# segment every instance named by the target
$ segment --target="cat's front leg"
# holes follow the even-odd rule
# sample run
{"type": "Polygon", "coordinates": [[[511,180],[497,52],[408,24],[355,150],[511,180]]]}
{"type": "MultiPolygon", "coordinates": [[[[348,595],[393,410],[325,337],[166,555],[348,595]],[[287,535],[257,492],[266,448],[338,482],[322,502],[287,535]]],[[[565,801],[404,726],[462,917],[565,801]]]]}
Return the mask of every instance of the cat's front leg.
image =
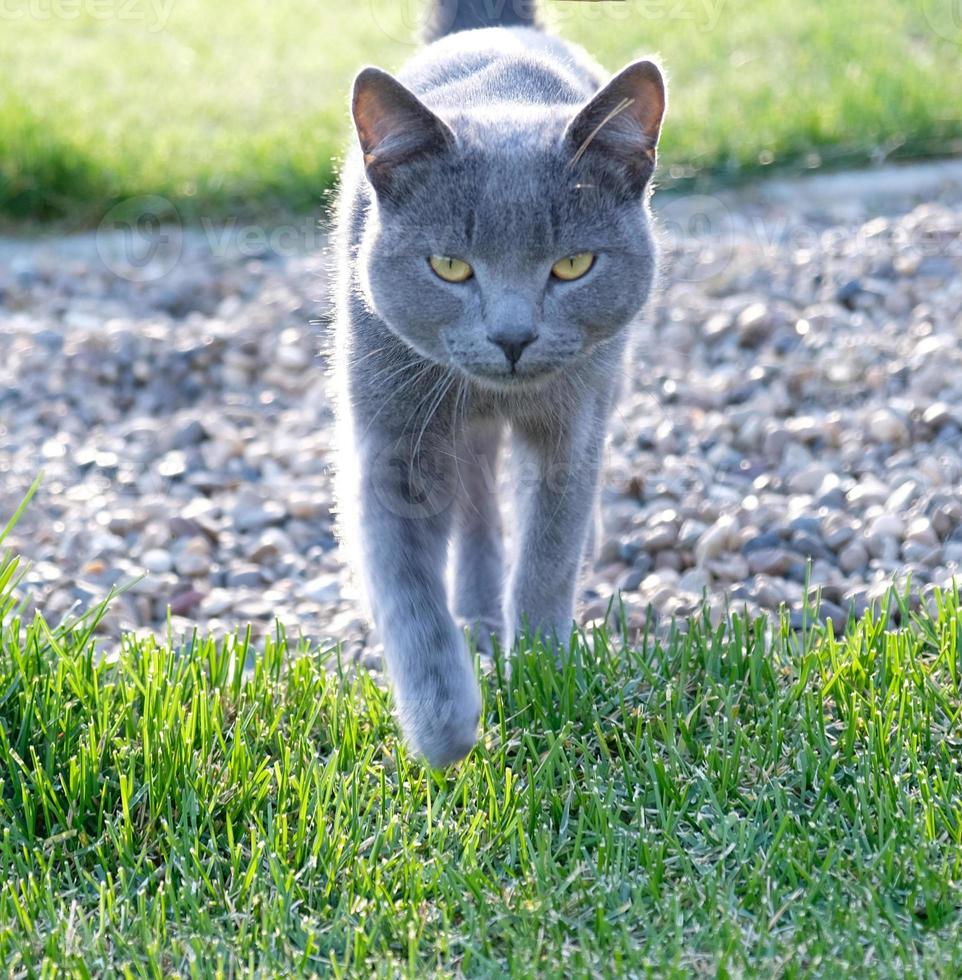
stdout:
{"type": "Polygon", "coordinates": [[[575,596],[596,499],[599,470],[605,437],[606,413],[602,404],[584,404],[578,412],[560,422],[552,432],[541,426],[516,425],[514,451],[519,458],[517,486],[519,538],[511,578],[511,624],[518,633],[526,626],[549,642],[566,642],[572,629],[575,596]]]}
{"type": "Polygon", "coordinates": [[[361,454],[360,532],[363,566],[370,603],[382,641],[400,725],[411,748],[430,764],[441,768],[465,756],[476,742],[480,714],[480,692],[464,637],[447,608],[445,578],[448,539],[451,525],[454,475],[450,453],[432,448],[430,439],[413,440],[384,433],[366,434],[361,454]]]}

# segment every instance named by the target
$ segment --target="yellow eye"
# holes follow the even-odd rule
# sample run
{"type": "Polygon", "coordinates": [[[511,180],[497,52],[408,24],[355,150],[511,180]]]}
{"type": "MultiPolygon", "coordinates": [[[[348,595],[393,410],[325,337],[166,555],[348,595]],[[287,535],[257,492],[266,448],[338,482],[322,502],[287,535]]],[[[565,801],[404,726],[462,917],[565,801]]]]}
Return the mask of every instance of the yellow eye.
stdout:
{"type": "Polygon", "coordinates": [[[457,283],[464,282],[474,274],[470,265],[462,260],[453,257],[433,255],[429,259],[429,263],[433,271],[442,279],[448,282],[457,283]]]}
{"type": "Polygon", "coordinates": [[[551,269],[552,275],[558,279],[565,281],[575,280],[585,275],[593,265],[595,257],[594,253],[588,252],[582,252],[564,258],[556,262],[551,269]]]}

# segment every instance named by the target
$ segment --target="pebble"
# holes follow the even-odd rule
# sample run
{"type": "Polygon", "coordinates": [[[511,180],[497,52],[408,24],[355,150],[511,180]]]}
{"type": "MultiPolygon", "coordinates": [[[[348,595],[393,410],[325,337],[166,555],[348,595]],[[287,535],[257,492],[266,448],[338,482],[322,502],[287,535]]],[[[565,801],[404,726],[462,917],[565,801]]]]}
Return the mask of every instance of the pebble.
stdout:
{"type": "Polygon", "coordinates": [[[249,556],[252,562],[259,565],[274,562],[291,544],[290,539],[278,528],[270,528],[261,534],[251,550],[249,556]]]}
{"type": "Polygon", "coordinates": [[[235,596],[231,589],[215,588],[202,600],[201,607],[205,616],[210,617],[222,616],[232,608],[235,601],[235,596]]]}
{"type": "Polygon", "coordinates": [[[872,437],[880,442],[899,445],[909,440],[909,430],[902,420],[892,411],[885,409],[881,409],[872,413],[868,422],[868,432],[872,437]]]}
{"type": "Polygon", "coordinates": [[[747,561],[741,554],[731,553],[707,561],[704,568],[716,578],[725,581],[741,581],[748,576],[750,569],[747,561]]]}
{"type": "Polygon", "coordinates": [[[798,559],[793,553],[784,548],[772,547],[754,550],[747,554],[747,561],[749,572],[754,575],[761,574],[779,576],[785,575],[798,559]]]}
{"type": "Polygon", "coordinates": [[[175,449],[185,449],[196,445],[203,441],[206,435],[203,425],[196,419],[192,419],[176,428],[171,437],[171,446],[175,449]]]}
{"type": "Polygon", "coordinates": [[[674,525],[670,523],[660,523],[648,530],[644,536],[642,544],[643,548],[650,553],[661,551],[671,548],[677,543],[677,531],[674,525]]]}
{"type": "Polygon", "coordinates": [[[204,594],[196,589],[189,588],[178,593],[170,599],[170,610],[173,616],[186,616],[190,614],[200,605],[204,598],[204,594]]]}
{"type": "Polygon", "coordinates": [[[876,517],[869,523],[867,534],[887,538],[901,539],[905,531],[905,523],[899,515],[892,513],[883,513],[876,517]]]}
{"type": "Polygon", "coordinates": [[[850,543],[843,547],[839,553],[838,558],[839,567],[847,574],[851,574],[861,570],[867,565],[868,559],[868,553],[864,545],[856,541],[850,543]]]}
{"type": "Polygon", "coordinates": [[[326,499],[319,494],[315,495],[296,492],[288,498],[287,509],[291,516],[298,519],[312,519],[329,510],[329,504],[326,499]]]}
{"type": "Polygon", "coordinates": [[[692,518],[684,520],[679,530],[678,537],[678,544],[682,547],[688,549],[693,548],[698,541],[707,529],[707,525],[703,522],[692,518]]]}
{"type": "Polygon", "coordinates": [[[814,538],[820,537],[821,533],[821,523],[818,518],[810,516],[801,516],[793,519],[788,526],[788,530],[814,538]]]}
{"type": "Polygon", "coordinates": [[[837,551],[853,538],[858,527],[850,518],[840,515],[833,515],[824,524],[822,536],[823,540],[828,548],[837,551]]]}
{"type": "Polygon", "coordinates": [[[770,551],[779,547],[782,542],[782,537],[777,531],[769,531],[767,532],[754,534],[748,538],[742,548],[742,553],[747,556],[756,551],[770,551]]]}
{"type": "Polygon", "coordinates": [[[905,529],[904,538],[905,542],[912,542],[931,547],[938,545],[939,539],[928,517],[920,516],[913,519],[905,529]]]}
{"type": "Polygon", "coordinates": [[[255,564],[236,564],[227,571],[225,578],[225,586],[230,589],[256,588],[264,584],[264,579],[261,569],[255,564]]]}
{"type": "Polygon", "coordinates": [[[172,556],[166,550],[160,549],[150,549],[141,556],[141,563],[147,571],[156,574],[163,574],[171,571],[174,565],[172,556]]]}
{"type": "Polygon", "coordinates": [[[685,592],[700,596],[710,585],[710,576],[702,569],[696,568],[692,568],[679,577],[678,584],[679,589],[685,592]]]}
{"type": "Polygon", "coordinates": [[[262,504],[252,506],[242,505],[234,509],[231,515],[234,527],[241,532],[257,531],[274,524],[280,524],[286,516],[286,511],[283,505],[276,501],[267,501],[262,504]]]}
{"type": "Polygon", "coordinates": [[[203,539],[196,538],[190,540],[184,548],[174,558],[174,569],[182,576],[192,578],[205,576],[211,571],[211,559],[209,551],[203,539]]]}
{"type": "Polygon", "coordinates": [[[859,508],[866,508],[875,504],[881,504],[886,500],[890,492],[889,487],[872,474],[867,474],[846,494],[847,502],[859,508]]]}
{"type": "Polygon", "coordinates": [[[302,596],[314,602],[323,603],[335,602],[341,598],[341,583],[339,577],[335,575],[327,575],[311,579],[303,585],[301,592],[302,596]]]}
{"type": "Polygon", "coordinates": [[[735,521],[731,515],[726,514],[716,520],[714,524],[701,535],[695,547],[695,555],[698,563],[702,564],[717,557],[723,553],[730,544],[735,521]]]}
{"type": "Polygon", "coordinates": [[[772,330],[774,323],[771,311],[765,302],[754,302],[741,311],[737,319],[738,338],[741,345],[747,347],[756,347],[768,337],[772,330]]]}
{"type": "Polygon", "coordinates": [[[636,591],[639,587],[646,574],[641,568],[631,568],[622,574],[617,581],[617,588],[621,591],[636,591]]]}
{"type": "Polygon", "coordinates": [[[311,354],[307,351],[297,346],[286,344],[278,347],[277,361],[280,366],[287,370],[294,371],[302,371],[308,367],[311,361],[311,354]]]}
{"type": "Polygon", "coordinates": [[[922,420],[925,424],[935,428],[939,428],[954,420],[953,412],[945,402],[937,401],[925,409],[922,415],[922,420]]]}

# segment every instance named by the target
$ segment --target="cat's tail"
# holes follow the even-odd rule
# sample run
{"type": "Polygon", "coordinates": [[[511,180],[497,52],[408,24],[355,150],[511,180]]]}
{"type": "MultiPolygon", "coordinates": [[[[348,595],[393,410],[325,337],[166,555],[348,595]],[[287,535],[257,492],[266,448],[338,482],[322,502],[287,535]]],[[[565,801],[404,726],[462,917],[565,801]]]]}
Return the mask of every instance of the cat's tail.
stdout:
{"type": "Polygon", "coordinates": [[[465,30],[489,27],[539,27],[536,9],[536,0],[433,0],[429,6],[424,32],[425,41],[434,41],[446,35],[465,30]]]}

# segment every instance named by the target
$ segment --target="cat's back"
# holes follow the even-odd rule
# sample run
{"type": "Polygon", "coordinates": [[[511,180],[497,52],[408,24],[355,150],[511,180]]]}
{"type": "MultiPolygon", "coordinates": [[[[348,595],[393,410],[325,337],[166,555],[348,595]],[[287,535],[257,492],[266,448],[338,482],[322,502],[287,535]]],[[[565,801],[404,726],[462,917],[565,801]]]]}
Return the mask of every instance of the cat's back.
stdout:
{"type": "Polygon", "coordinates": [[[508,103],[543,105],[578,104],[592,94],[604,78],[604,71],[583,49],[537,29],[496,27],[450,34],[426,46],[405,65],[397,77],[432,108],[462,111],[508,103]]]}

